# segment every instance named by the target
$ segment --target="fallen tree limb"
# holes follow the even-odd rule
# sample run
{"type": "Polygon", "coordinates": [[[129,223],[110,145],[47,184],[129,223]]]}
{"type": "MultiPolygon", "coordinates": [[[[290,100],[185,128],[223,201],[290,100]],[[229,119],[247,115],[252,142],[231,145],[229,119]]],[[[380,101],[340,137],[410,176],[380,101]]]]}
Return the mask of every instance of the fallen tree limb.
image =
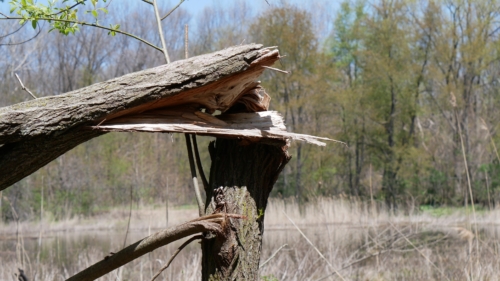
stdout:
{"type": "Polygon", "coordinates": [[[240,215],[227,214],[223,213],[218,213],[201,217],[177,226],[169,228],[151,235],[125,248],[120,251],[109,256],[71,277],[66,281],[75,281],[94,280],[128,263],[133,260],[158,248],[166,245],[170,243],[197,233],[206,232],[213,232],[217,234],[222,234],[221,224],[226,217],[241,218],[245,218],[240,215]]]}
{"type": "Polygon", "coordinates": [[[255,83],[256,79],[264,70],[263,65],[270,65],[280,58],[277,50],[273,51],[256,44],[228,48],[221,51],[188,59],[130,74],[107,81],[99,83],[61,95],[40,98],[6,107],[0,108],[0,144],[21,141],[38,136],[59,135],[72,128],[91,123],[97,124],[103,120],[110,120],[117,117],[159,108],[184,104],[196,104],[211,110],[226,111],[245,90],[249,86],[255,83]]]}
{"type": "Polygon", "coordinates": [[[223,112],[227,110],[243,95],[259,85],[257,78],[264,70],[264,66],[272,65],[279,57],[278,51],[255,44],[227,48],[221,51],[184,60],[127,75],[93,85],[62,95],[40,98],[6,107],[0,108],[0,190],[4,189],[32,173],[79,144],[102,134],[85,128],[107,122],[116,118],[146,112],[150,110],[188,105],[198,108],[205,108],[206,112],[210,113],[216,110],[223,112]]]}

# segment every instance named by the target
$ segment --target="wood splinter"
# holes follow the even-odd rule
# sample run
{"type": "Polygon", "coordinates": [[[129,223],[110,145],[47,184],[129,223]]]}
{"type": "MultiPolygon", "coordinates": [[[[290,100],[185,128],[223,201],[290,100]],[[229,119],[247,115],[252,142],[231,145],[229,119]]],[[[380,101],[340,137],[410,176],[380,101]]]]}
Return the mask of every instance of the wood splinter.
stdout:
{"type": "Polygon", "coordinates": [[[290,74],[288,73],[290,72],[286,71],[280,69],[267,66],[261,66],[264,68],[279,72],[287,74],[290,74]]]}

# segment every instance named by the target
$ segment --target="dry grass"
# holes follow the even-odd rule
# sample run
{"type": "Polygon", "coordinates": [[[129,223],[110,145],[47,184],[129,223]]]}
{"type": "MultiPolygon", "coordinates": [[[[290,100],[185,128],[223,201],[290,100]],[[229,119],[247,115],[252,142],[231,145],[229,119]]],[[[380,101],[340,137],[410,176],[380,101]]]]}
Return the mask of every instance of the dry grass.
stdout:
{"type": "MultiPolygon", "coordinates": [[[[479,254],[475,247],[471,247],[474,235],[467,227],[466,215],[459,211],[438,217],[417,211],[404,214],[394,214],[380,206],[374,207],[367,203],[337,199],[322,198],[304,205],[302,215],[294,200],[271,200],[266,213],[262,262],[271,256],[277,249],[286,244],[261,270],[262,280],[339,280],[334,274],[333,266],[346,280],[499,280],[500,264],[500,240],[499,235],[500,209],[478,215],[479,254]],[[314,248],[299,233],[283,213],[291,218],[326,259],[321,258],[314,248]]],[[[0,280],[13,280],[18,267],[23,267],[32,280],[61,280],[103,258],[110,252],[118,250],[123,245],[128,211],[116,209],[91,219],[69,219],[62,222],[43,222],[41,229],[39,222],[22,222],[18,228],[25,238],[16,240],[16,224],[0,225],[0,280]]],[[[159,249],[108,275],[100,280],[150,280],[183,241],[159,249]]],[[[200,248],[195,242],[182,251],[169,268],[156,280],[200,280],[200,248]]],[[[166,226],[165,209],[143,207],[133,211],[128,244],[166,226]]],[[[197,217],[197,211],[194,206],[190,209],[169,210],[169,224],[173,225],[197,217]]]]}

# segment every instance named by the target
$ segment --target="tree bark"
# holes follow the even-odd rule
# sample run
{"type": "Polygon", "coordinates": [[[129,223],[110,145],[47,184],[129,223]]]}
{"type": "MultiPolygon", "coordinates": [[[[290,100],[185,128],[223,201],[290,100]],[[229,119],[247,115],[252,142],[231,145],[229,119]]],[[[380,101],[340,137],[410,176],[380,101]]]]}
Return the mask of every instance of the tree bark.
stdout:
{"type": "Polygon", "coordinates": [[[279,59],[279,52],[256,44],[227,48],[221,51],[184,60],[127,75],[61,95],[36,99],[6,107],[0,108],[0,191],[34,172],[56,158],[77,145],[104,133],[86,129],[86,127],[102,124],[121,116],[135,115],[155,109],[187,105],[198,108],[205,108],[208,113],[218,110],[225,112],[246,92],[258,86],[257,78],[264,70],[264,66],[269,66],[279,59]]]}
{"type": "Polygon", "coordinates": [[[214,188],[224,187],[224,196],[225,208],[224,212],[244,215],[245,219],[240,220],[228,218],[224,236],[202,241],[202,280],[259,280],[259,265],[264,227],[264,216],[268,198],[273,186],[281,172],[290,159],[287,151],[288,145],[283,141],[278,141],[273,144],[258,144],[242,145],[236,140],[218,139],[209,145],[209,149],[212,161],[210,173],[210,183],[207,192],[207,213],[213,212],[216,207],[214,200],[214,188]]]}

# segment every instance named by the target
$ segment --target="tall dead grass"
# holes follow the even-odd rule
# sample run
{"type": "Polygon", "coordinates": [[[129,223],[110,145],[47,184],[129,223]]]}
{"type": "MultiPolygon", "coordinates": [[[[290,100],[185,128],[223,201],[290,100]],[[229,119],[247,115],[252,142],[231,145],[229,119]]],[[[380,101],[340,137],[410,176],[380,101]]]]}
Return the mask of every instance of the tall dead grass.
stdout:
{"type": "MultiPolygon", "coordinates": [[[[348,280],[499,280],[497,274],[500,270],[500,211],[496,210],[478,215],[479,237],[479,249],[470,246],[476,236],[465,228],[467,220],[465,212],[458,210],[447,215],[438,217],[417,210],[395,213],[380,205],[374,206],[369,203],[343,199],[319,198],[304,205],[301,213],[295,200],[270,200],[266,213],[262,261],[274,255],[261,269],[262,280],[337,280],[333,268],[348,280]],[[295,222],[314,246],[308,243],[287,218],[285,214],[295,222]],[[470,258],[479,262],[472,268],[468,267],[470,258]],[[318,253],[315,248],[320,252],[324,259],[318,253]]],[[[128,209],[123,207],[92,218],[74,218],[59,222],[21,222],[19,228],[23,236],[26,255],[24,268],[31,280],[62,280],[79,271],[121,248],[125,234],[128,209]]],[[[183,241],[178,242],[155,251],[107,275],[99,280],[150,280],[183,241]]],[[[200,244],[194,243],[183,250],[168,269],[156,280],[200,280],[200,244]]],[[[142,206],[132,212],[128,244],[166,226],[165,209],[142,206]]],[[[0,225],[0,280],[12,280],[21,262],[16,254],[15,224],[0,225]]],[[[197,217],[197,208],[169,210],[169,226],[197,217]]]]}

